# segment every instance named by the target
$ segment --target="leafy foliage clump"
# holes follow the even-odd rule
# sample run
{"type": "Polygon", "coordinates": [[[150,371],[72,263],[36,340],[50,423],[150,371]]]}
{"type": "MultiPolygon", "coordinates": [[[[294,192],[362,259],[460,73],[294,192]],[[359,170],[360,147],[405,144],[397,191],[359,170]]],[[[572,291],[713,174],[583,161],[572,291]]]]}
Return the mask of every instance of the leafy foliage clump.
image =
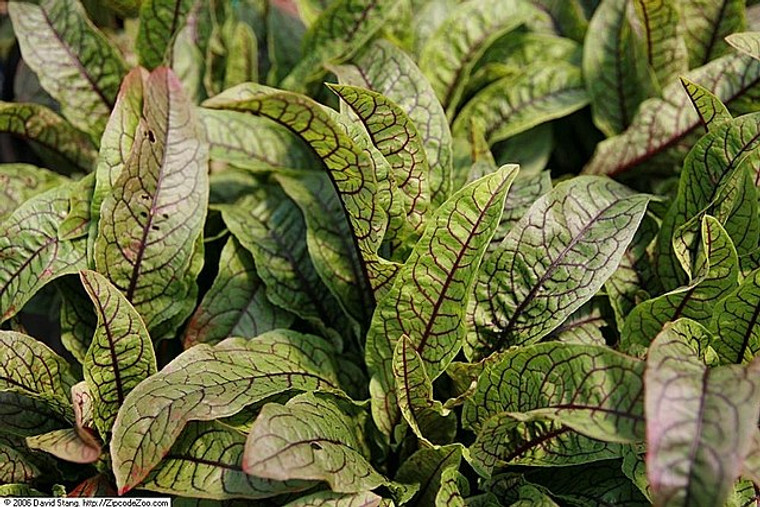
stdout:
{"type": "Polygon", "coordinates": [[[760,172],[760,37],[751,24],[758,10],[742,1],[662,0],[457,0],[319,1],[11,0],[8,19],[22,56],[0,108],[0,132],[16,136],[0,172],[0,495],[172,495],[180,505],[571,505],[619,504],[744,505],[758,501],[760,481],[760,216],[757,191],[760,172]]]}

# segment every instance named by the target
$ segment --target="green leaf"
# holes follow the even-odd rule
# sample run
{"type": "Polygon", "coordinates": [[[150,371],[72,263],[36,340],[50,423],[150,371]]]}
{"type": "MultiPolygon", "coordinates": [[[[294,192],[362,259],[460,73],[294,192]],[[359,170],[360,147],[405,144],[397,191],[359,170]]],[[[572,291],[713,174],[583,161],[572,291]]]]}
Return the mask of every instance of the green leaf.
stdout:
{"type": "Polygon", "coordinates": [[[10,164],[0,164],[0,184],[2,200],[0,200],[0,223],[12,214],[19,206],[32,197],[63,183],[67,180],[63,177],[49,170],[22,163],[14,163],[10,164]]]}
{"type": "Polygon", "coordinates": [[[127,67],[121,56],[89,19],[82,5],[76,0],[62,2],[55,0],[43,0],[38,3],[22,1],[9,3],[8,9],[25,63],[37,74],[43,88],[61,105],[63,115],[77,128],[88,133],[97,142],[102,134],[114,103],[122,78],[127,74],[127,67]]]}
{"type": "Polygon", "coordinates": [[[61,343],[79,363],[83,363],[97,324],[97,319],[90,300],[84,290],[78,277],[66,276],[59,280],[56,284],[61,300],[61,314],[60,318],[61,328],[61,343]]]}
{"type": "Polygon", "coordinates": [[[189,12],[194,4],[194,0],[142,0],[139,13],[140,23],[135,44],[135,48],[141,65],[151,70],[167,61],[172,61],[171,51],[175,37],[179,31],[184,25],[189,12]]]}
{"type": "Polygon", "coordinates": [[[760,32],[752,32],[734,33],[726,37],[726,42],[743,53],[756,59],[760,59],[760,32]]]}
{"type": "Polygon", "coordinates": [[[199,108],[199,117],[205,129],[210,146],[210,156],[212,160],[224,162],[238,167],[255,170],[276,168],[293,169],[317,169],[320,163],[313,155],[306,145],[283,126],[268,119],[237,112],[199,108]]]}
{"type": "Polygon", "coordinates": [[[334,325],[339,314],[339,306],[321,279],[310,259],[306,241],[306,225],[298,207],[276,186],[260,188],[255,194],[247,196],[234,205],[219,206],[225,223],[242,246],[252,253],[258,274],[266,286],[266,296],[274,304],[316,325],[334,325]]]}
{"type": "Polygon", "coordinates": [[[715,2],[711,0],[681,0],[681,18],[685,27],[684,36],[689,55],[689,67],[693,68],[707,63],[729,52],[729,46],[723,41],[727,35],[744,30],[746,25],[745,12],[745,3],[741,0],[724,0],[720,2],[715,2]]]}
{"type": "Polygon", "coordinates": [[[683,35],[684,29],[680,19],[680,0],[638,0],[633,3],[643,32],[642,37],[645,43],[648,62],[660,84],[667,84],[689,69],[687,49],[683,35]]]}
{"type": "Polygon", "coordinates": [[[573,313],[566,321],[552,332],[549,336],[557,341],[564,343],[572,343],[592,345],[605,345],[606,341],[602,328],[608,326],[606,309],[601,299],[597,298],[590,300],[573,313]]]}
{"type": "Polygon", "coordinates": [[[584,44],[583,65],[583,74],[591,102],[594,124],[609,137],[624,131],[631,123],[641,102],[655,93],[656,85],[647,63],[647,48],[644,42],[637,36],[631,25],[628,15],[632,3],[625,0],[603,0],[591,19],[584,44]]]}
{"type": "Polygon", "coordinates": [[[691,337],[680,329],[678,322],[665,328],[652,344],[649,350],[645,375],[648,449],[647,454],[647,474],[652,487],[652,497],[656,504],[688,504],[696,500],[702,505],[723,505],[741,471],[741,464],[748,451],[760,411],[760,390],[756,384],[760,362],[753,362],[746,367],[729,365],[708,369],[690,342],[691,337]]]}
{"type": "Polygon", "coordinates": [[[421,232],[430,201],[428,185],[429,171],[426,154],[422,146],[422,140],[415,126],[405,112],[395,103],[386,97],[376,92],[358,87],[347,85],[330,85],[330,89],[337,93],[351,108],[363,123],[373,143],[390,164],[392,170],[391,175],[402,192],[406,219],[415,231],[421,232]]]}
{"type": "Polygon", "coordinates": [[[42,493],[25,484],[5,484],[0,486],[0,497],[19,497],[23,498],[34,497],[47,497],[48,495],[42,493]]]}
{"type": "Polygon", "coordinates": [[[588,96],[584,86],[580,68],[568,63],[557,61],[548,66],[544,61],[523,68],[518,76],[508,76],[499,80],[482,90],[465,105],[459,113],[452,127],[455,135],[465,135],[471,118],[477,118],[484,123],[486,140],[491,144],[506,139],[550,120],[568,115],[588,104],[588,96]]]}
{"type": "Polygon", "coordinates": [[[456,193],[437,210],[409,258],[400,271],[388,295],[379,304],[374,314],[366,340],[366,362],[373,377],[371,384],[373,416],[380,429],[389,435],[398,416],[394,402],[392,358],[396,342],[405,334],[410,338],[424,365],[429,378],[433,380],[441,374],[459,351],[465,331],[464,319],[467,300],[480,263],[498,224],[509,188],[517,173],[517,166],[504,166],[499,171],[470,184],[456,193]]]}
{"type": "Polygon", "coordinates": [[[180,83],[170,70],[162,68],[149,75],[145,88],[145,101],[132,152],[114,185],[113,191],[103,200],[94,251],[95,268],[115,285],[142,316],[149,330],[156,330],[161,323],[185,320],[195,306],[195,279],[201,266],[193,257],[202,253],[197,246],[205,219],[208,194],[207,160],[208,148],[194,114],[194,110],[182,91],[180,83]]]}
{"type": "Polygon", "coordinates": [[[31,483],[36,479],[41,477],[43,473],[40,468],[41,464],[41,460],[36,456],[35,457],[25,443],[24,439],[9,435],[0,435],[0,482],[5,483],[31,483]]]}
{"type": "Polygon", "coordinates": [[[97,155],[95,148],[87,135],[79,131],[53,111],[44,106],[38,104],[10,103],[0,102],[0,131],[5,132],[19,136],[57,154],[62,159],[61,172],[90,172],[94,165],[97,155]]]}
{"type": "Polygon", "coordinates": [[[445,507],[449,506],[456,507],[465,507],[465,502],[464,495],[468,493],[462,491],[462,486],[468,487],[468,483],[466,478],[460,474],[456,468],[452,467],[443,470],[441,476],[441,487],[437,493],[435,503],[436,507],[445,507]]]}
{"type": "Polygon", "coordinates": [[[502,164],[511,161],[520,165],[523,177],[537,176],[546,168],[555,146],[553,123],[544,123],[538,126],[510,138],[494,146],[495,158],[498,164],[502,164]]]}
{"type": "Polygon", "coordinates": [[[417,129],[425,149],[430,170],[428,182],[432,207],[437,207],[446,200],[451,191],[452,157],[452,139],[447,118],[430,84],[412,59],[403,51],[387,41],[379,40],[370,45],[364,54],[354,59],[352,64],[333,68],[342,83],[367,88],[383,95],[403,109],[417,129]]]}
{"type": "Polygon", "coordinates": [[[273,85],[281,82],[296,66],[303,56],[302,43],[306,29],[306,25],[312,24],[307,18],[301,7],[301,2],[297,0],[299,4],[299,16],[294,16],[283,7],[275,5],[269,10],[266,21],[266,42],[270,66],[266,82],[273,85]]]}
{"type": "Polygon", "coordinates": [[[62,460],[74,463],[83,464],[93,463],[99,459],[101,452],[101,448],[95,437],[90,434],[85,430],[79,431],[75,429],[62,429],[39,435],[27,437],[26,442],[30,448],[46,452],[62,460]]]}
{"type": "Polygon", "coordinates": [[[346,399],[333,396],[322,396],[315,394],[302,394],[289,401],[286,405],[268,404],[264,406],[248,437],[243,458],[243,469],[248,474],[278,480],[302,479],[327,481],[332,491],[339,493],[357,493],[374,489],[387,481],[375,471],[367,460],[369,452],[363,431],[367,416],[366,412],[346,399]]]}
{"type": "Polygon", "coordinates": [[[714,335],[721,337],[712,344],[722,363],[749,363],[760,351],[760,296],[760,271],[756,271],[745,279],[735,290],[719,301],[714,305],[710,328],[714,335]]]}
{"type": "Polygon", "coordinates": [[[515,0],[495,1],[485,1],[471,0],[456,7],[426,42],[421,51],[419,59],[421,69],[428,78],[437,96],[446,110],[449,118],[453,118],[454,113],[461,99],[464,87],[476,63],[490,45],[528,20],[532,13],[528,5],[515,0]]]}
{"type": "Polygon", "coordinates": [[[698,262],[697,276],[690,285],[678,288],[655,298],[647,300],[636,306],[626,319],[621,332],[621,350],[636,354],[642,353],[659,332],[666,322],[685,317],[708,324],[715,304],[737,286],[739,270],[736,252],[730,239],[721,225],[714,217],[706,216],[702,222],[702,246],[698,262]]]}
{"type": "Polygon", "coordinates": [[[148,476],[139,488],[161,493],[220,500],[230,498],[258,499],[271,497],[280,494],[299,491],[313,487],[312,483],[301,481],[282,482],[265,479],[244,473],[242,467],[242,460],[245,444],[245,436],[216,422],[190,422],[157,467],[148,476]]]}
{"type": "Polygon", "coordinates": [[[480,376],[476,392],[465,404],[462,424],[478,432],[490,417],[503,412],[531,412],[536,415],[548,416],[583,435],[610,442],[634,442],[643,439],[644,429],[643,404],[643,362],[616,352],[604,346],[548,343],[543,343],[517,349],[506,353],[500,362],[490,365],[480,376]]]}
{"type": "MultiPolygon", "coordinates": [[[[698,128],[701,122],[699,116],[692,105],[691,100],[679,81],[674,81],[662,89],[662,98],[652,98],[642,103],[631,125],[626,131],[599,144],[592,158],[584,169],[584,173],[595,174],[620,175],[651,160],[655,156],[677,145],[698,128]]],[[[725,104],[744,96],[755,87],[760,80],[760,63],[747,56],[733,54],[717,59],[684,75],[688,80],[702,85],[725,104]]]]}
{"type": "Polygon", "coordinates": [[[68,213],[69,203],[68,187],[60,186],[28,200],[5,221],[0,224],[0,312],[0,321],[6,320],[14,315],[47,283],[55,278],[85,268],[85,246],[81,240],[71,241],[59,240],[58,229],[68,213]]]}
{"type": "Polygon", "coordinates": [[[622,456],[623,454],[622,470],[626,477],[632,481],[646,497],[651,502],[651,489],[646,474],[646,467],[645,456],[639,453],[635,444],[630,446],[624,446],[622,456]]]}
{"type": "Polygon", "coordinates": [[[462,447],[456,444],[433,448],[423,447],[418,450],[399,466],[395,480],[405,484],[419,484],[420,488],[413,498],[415,505],[435,505],[436,496],[441,489],[442,477],[444,471],[451,469],[455,470],[459,468],[462,454],[462,447]]]}
{"type": "Polygon", "coordinates": [[[232,86],[245,82],[258,82],[258,50],[256,36],[251,27],[240,20],[234,14],[227,16],[222,24],[214,26],[206,53],[206,67],[207,71],[204,79],[207,91],[212,96],[232,86]]]}
{"type": "Polygon", "coordinates": [[[307,48],[302,59],[288,76],[281,83],[282,88],[301,92],[307,85],[319,79],[324,73],[323,64],[328,63],[339,63],[349,58],[361,48],[387,23],[400,3],[398,0],[390,0],[379,2],[372,0],[338,0],[329,4],[305,34],[302,43],[302,48],[307,48]]]}
{"type": "Polygon", "coordinates": [[[337,493],[326,491],[323,491],[303,496],[286,504],[285,507],[378,507],[381,503],[381,497],[369,491],[351,494],[337,493]]]}
{"type": "Polygon", "coordinates": [[[259,277],[251,255],[235,238],[230,237],[223,248],[219,262],[219,270],[211,287],[193,314],[185,330],[183,341],[185,349],[200,343],[214,344],[230,336],[237,336],[251,338],[270,330],[289,327],[295,319],[293,315],[269,302],[264,283],[259,277]]]}
{"type": "Polygon", "coordinates": [[[593,177],[578,177],[560,184],[538,200],[507,235],[497,250],[484,261],[468,311],[470,321],[474,326],[467,336],[465,352],[469,359],[479,359],[497,350],[535,342],[550,332],[596,293],[613,273],[633,237],[645,211],[649,197],[641,194],[633,194],[623,186],[610,180],[593,177]]]}
{"type": "Polygon", "coordinates": [[[93,271],[86,270],[80,272],[81,281],[94,306],[98,321],[92,341],[86,353],[84,364],[84,377],[93,396],[95,415],[94,423],[105,440],[111,429],[119,409],[128,393],[139,383],[155,373],[157,369],[155,356],[150,336],[140,316],[118,289],[108,282],[105,277],[93,271]]]}
{"type": "Polygon", "coordinates": [[[46,396],[21,390],[11,390],[7,391],[0,391],[0,430],[5,434],[15,435],[25,437],[70,426],[70,420],[73,418],[70,413],[70,408],[62,404],[60,400],[52,400],[46,396]]]}
{"type": "Polygon", "coordinates": [[[684,88],[689,95],[694,107],[697,111],[703,124],[709,130],[724,122],[729,121],[733,119],[730,113],[726,107],[713,93],[702,86],[687,79],[682,76],[681,81],[684,88]]]}
{"type": "Polygon", "coordinates": [[[352,232],[338,197],[328,176],[322,172],[310,171],[278,173],[275,177],[286,193],[300,208],[306,223],[306,241],[311,259],[317,273],[346,311],[351,316],[365,329],[368,324],[375,304],[372,290],[363,271],[363,262],[351,239],[352,232]]]}
{"type": "Polygon", "coordinates": [[[308,390],[326,388],[337,388],[338,383],[332,362],[335,351],[321,338],[284,330],[261,334],[254,339],[230,338],[213,347],[203,344],[191,348],[179,356],[161,371],[140,384],[127,396],[114,424],[111,451],[114,470],[121,495],[140,483],[168,451],[187,423],[192,420],[212,420],[232,415],[249,405],[275,394],[294,389],[308,390]]]}

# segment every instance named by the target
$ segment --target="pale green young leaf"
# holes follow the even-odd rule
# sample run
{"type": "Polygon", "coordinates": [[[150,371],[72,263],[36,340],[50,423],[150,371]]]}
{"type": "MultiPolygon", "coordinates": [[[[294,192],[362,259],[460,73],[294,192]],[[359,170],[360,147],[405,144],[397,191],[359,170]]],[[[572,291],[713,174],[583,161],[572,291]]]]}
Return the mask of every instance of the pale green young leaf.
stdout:
{"type": "Polygon", "coordinates": [[[290,327],[295,317],[285,310],[270,303],[266,296],[266,286],[258,275],[252,256],[234,237],[230,237],[223,248],[219,262],[219,270],[213,284],[200,303],[188,323],[184,333],[183,342],[185,349],[200,343],[215,344],[227,337],[236,336],[251,338],[270,330],[290,327]]]}
{"type": "Polygon", "coordinates": [[[651,487],[647,478],[645,456],[639,452],[636,445],[635,445],[624,446],[622,454],[623,458],[621,469],[625,476],[635,484],[643,495],[651,502],[651,487]]]}
{"type": "Polygon", "coordinates": [[[723,505],[741,471],[741,464],[749,449],[751,440],[757,430],[755,422],[760,414],[760,392],[757,379],[760,362],[756,361],[746,366],[728,365],[708,369],[690,342],[690,337],[678,329],[679,322],[665,327],[649,348],[645,380],[647,386],[645,399],[647,423],[647,474],[652,487],[653,501],[657,504],[689,504],[697,500],[705,505],[723,505]]]}
{"type": "Polygon", "coordinates": [[[412,35],[411,54],[418,57],[427,41],[437,30],[450,14],[461,2],[460,0],[443,0],[431,1],[423,0],[418,8],[413,5],[413,13],[414,17],[411,29],[412,35]]]}
{"type": "MultiPolygon", "coordinates": [[[[302,2],[296,1],[299,5],[299,16],[294,16],[285,9],[275,4],[269,10],[266,21],[266,43],[270,65],[266,80],[267,84],[276,85],[282,81],[296,66],[303,56],[301,44],[308,25],[312,24],[306,18],[300,8],[302,2]]],[[[284,6],[288,4],[280,4],[284,6]]]]}
{"type": "Polygon", "coordinates": [[[30,103],[12,103],[0,102],[0,131],[16,135],[55,153],[60,156],[64,163],[59,170],[65,172],[88,172],[92,171],[97,155],[97,151],[88,136],[75,128],[67,121],[51,110],[42,105],[30,103]]]}
{"type": "Polygon", "coordinates": [[[697,262],[696,276],[690,285],[678,288],[654,298],[646,300],[635,307],[627,317],[621,331],[621,349],[637,355],[643,353],[662,328],[665,323],[684,317],[708,324],[717,302],[737,287],[739,271],[738,262],[735,249],[725,230],[715,218],[707,216],[702,220],[701,247],[697,262]]]}
{"type": "Polygon", "coordinates": [[[366,275],[375,291],[382,290],[393,278],[395,267],[391,264],[381,262],[377,255],[387,224],[387,217],[378,200],[379,188],[373,171],[374,165],[372,159],[357,144],[321,105],[302,95],[270,89],[254,85],[239,85],[207,101],[204,105],[211,108],[235,110],[269,118],[289,128],[311,146],[323,162],[343,203],[343,207],[351,225],[354,239],[366,267],[366,275]]]}
{"type": "Polygon", "coordinates": [[[228,15],[220,27],[215,26],[207,49],[206,60],[207,71],[204,80],[208,94],[212,96],[235,85],[250,81],[258,82],[258,45],[255,33],[249,25],[232,15],[228,15]]]}
{"type": "Polygon", "coordinates": [[[420,488],[413,498],[415,505],[435,505],[436,496],[441,489],[442,477],[444,471],[452,469],[457,470],[460,464],[462,455],[462,447],[459,443],[440,447],[423,447],[419,449],[400,465],[395,477],[396,481],[406,484],[419,484],[420,488]]]}
{"type": "Polygon", "coordinates": [[[564,466],[587,463],[600,460],[613,459],[620,456],[622,445],[592,439],[574,431],[549,417],[533,415],[529,412],[525,414],[504,412],[496,414],[486,420],[478,433],[476,441],[469,449],[471,463],[480,472],[490,476],[494,469],[511,465],[540,466],[564,466]]]}
{"type": "Polygon", "coordinates": [[[246,440],[245,435],[226,427],[219,422],[192,422],[187,425],[167,454],[140,485],[140,488],[160,493],[218,500],[233,498],[259,499],[272,497],[281,494],[299,491],[313,487],[313,483],[302,481],[292,481],[282,482],[258,477],[246,474],[242,468],[242,458],[246,440]]]}
{"type": "Polygon", "coordinates": [[[138,384],[156,372],[156,359],[151,338],[139,314],[117,288],[112,285],[105,277],[93,271],[83,270],[80,274],[80,279],[94,306],[98,321],[92,341],[85,356],[84,367],[84,376],[93,398],[95,414],[94,423],[105,441],[110,431],[119,409],[128,393],[138,384]]]}
{"type": "Polygon", "coordinates": [[[625,0],[603,0],[591,19],[585,40],[583,59],[583,73],[586,86],[588,90],[595,125],[609,137],[624,131],[631,123],[642,101],[655,94],[656,85],[647,65],[647,53],[645,43],[637,37],[631,26],[628,15],[631,3],[625,0]]]}
{"type": "Polygon", "coordinates": [[[454,467],[450,467],[443,470],[441,474],[441,485],[436,495],[435,503],[436,507],[465,507],[466,504],[464,496],[468,494],[469,490],[464,488],[468,487],[467,479],[454,467]]]}
{"type": "Polygon", "coordinates": [[[690,68],[698,67],[726,54],[731,50],[724,40],[727,35],[744,30],[746,26],[745,2],[741,0],[724,0],[717,2],[710,0],[681,0],[681,17],[684,28],[684,37],[688,51],[690,68]]]}
{"type": "Polygon", "coordinates": [[[391,175],[402,192],[406,219],[415,231],[421,232],[424,227],[425,217],[430,201],[429,182],[429,168],[425,151],[422,146],[422,140],[415,126],[405,112],[390,99],[376,92],[359,87],[347,85],[330,85],[331,89],[339,95],[362,121],[374,145],[386,159],[391,167],[391,175]]]}
{"type": "Polygon", "coordinates": [[[447,118],[430,84],[412,59],[403,51],[387,41],[379,40],[370,45],[364,54],[354,59],[351,64],[333,68],[342,83],[367,88],[383,95],[403,109],[417,129],[425,149],[430,170],[428,182],[432,206],[436,207],[445,201],[451,192],[452,158],[452,139],[447,118]]]}
{"type": "Polygon", "coordinates": [[[649,197],[642,194],[635,194],[618,183],[598,177],[578,177],[560,184],[538,200],[506,236],[499,247],[483,263],[468,310],[468,319],[472,326],[467,336],[465,352],[469,359],[479,359],[510,346],[534,343],[560,325],[565,319],[593,296],[614,272],[633,237],[644,214],[649,197]]]}
{"type": "Polygon", "coordinates": [[[243,469],[247,474],[278,480],[315,480],[326,481],[335,493],[358,493],[374,489],[386,483],[386,479],[373,469],[367,458],[369,453],[363,429],[367,421],[367,412],[345,398],[308,393],[297,396],[284,405],[268,404],[264,406],[248,437],[243,458],[243,469]]]}
{"type": "Polygon", "coordinates": [[[75,428],[80,429],[95,429],[94,399],[86,381],[81,381],[71,387],[71,397],[75,420],[75,428]]]}
{"type": "Polygon", "coordinates": [[[233,205],[219,205],[224,222],[241,245],[252,254],[258,275],[266,286],[266,297],[274,304],[316,325],[334,325],[340,317],[339,304],[322,281],[309,256],[306,238],[306,224],[299,208],[277,186],[261,187],[256,193],[245,197],[233,205]]]}
{"type": "Polygon", "coordinates": [[[135,48],[141,65],[151,70],[166,62],[172,61],[171,49],[177,34],[183,27],[190,11],[194,4],[194,0],[142,0],[139,13],[140,23],[135,44],[135,48]]]}
{"type": "Polygon", "coordinates": [[[577,41],[583,41],[584,36],[588,28],[588,12],[584,9],[583,0],[536,0],[537,6],[548,13],[558,32],[564,36],[577,41]]]}
{"type": "Polygon", "coordinates": [[[56,287],[61,298],[61,314],[60,318],[61,332],[61,343],[79,363],[83,363],[87,351],[92,340],[97,321],[91,302],[83,288],[77,276],[66,276],[57,281],[56,287]]]}
{"type": "Polygon", "coordinates": [[[74,240],[88,235],[89,228],[91,220],[90,209],[90,203],[95,185],[95,173],[89,173],[79,180],[68,186],[69,192],[69,210],[65,219],[60,225],[58,231],[59,238],[63,240],[74,240]]]}
{"type": "Polygon", "coordinates": [[[0,321],[5,321],[21,310],[37,291],[50,281],[63,275],[75,272],[86,267],[85,245],[83,240],[61,240],[58,236],[58,229],[68,213],[69,203],[69,186],[59,186],[24,202],[9,218],[0,224],[0,311],[0,321]]]}
{"type": "Polygon", "coordinates": [[[336,493],[329,491],[322,491],[306,495],[285,504],[285,507],[377,507],[381,505],[382,498],[374,493],[368,491],[357,493],[336,493]]]}
{"type": "Polygon", "coordinates": [[[653,70],[659,84],[664,85],[669,83],[685,72],[689,70],[687,48],[683,36],[684,26],[680,18],[680,0],[636,0],[634,4],[635,10],[642,32],[641,38],[644,42],[648,63],[653,70]]]}
{"type": "Polygon", "coordinates": [[[731,46],[745,54],[750,56],[756,59],[760,59],[760,32],[756,31],[752,32],[734,33],[726,37],[726,40],[731,46]]]}
{"type": "Polygon", "coordinates": [[[750,362],[760,351],[760,271],[756,271],[751,274],[733,291],[724,298],[719,300],[714,307],[709,329],[719,338],[713,345],[721,363],[734,363],[738,364],[750,362]]]}
{"type": "Polygon", "coordinates": [[[306,222],[306,242],[312,262],[317,273],[346,311],[350,315],[364,328],[369,321],[375,305],[372,290],[363,271],[363,262],[351,239],[352,232],[338,197],[328,176],[322,172],[310,171],[279,173],[275,177],[286,193],[300,208],[306,222]]]}
{"type": "Polygon", "coordinates": [[[78,430],[70,428],[66,429],[57,430],[39,435],[27,437],[26,442],[29,448],[46,452],[64,461],[81,464],[86,464],[93,463],[99,459],[101,452],[101,448],[99,443],[92,434],[87,433],[87,430],[78,430]]]}
{"type": "Polygon", "coordinates": [[[550,120],[565,116],[587,105],[589,100],[583,81],[580,68],[569,63],[557,61],[549,65],[544,62],[539,62],[521,69],[520,74],[516,76],[510,75],[495,82],[476,94],[462,109],[458,114],[452,128],[454,135],[464,136],[469,126],[470,118],[476,118],[484,123],[486,140],[491,144],[506,139],[550,120]]]}
{"type": "Polygon", "coordinates": [[[479,433],[489,418],[502,412],[532,412],[536,415],[550,416],[560,423],[588,437],[606,441],[624,443],[642,440],[644,435],[643,396],[643,361],[618,353],[605,346],[559,344],[549,342],[516,349],[505,354],[502,361],[488,366],[479,379],[476,392],[464,405],[463,424],[479,433]]]}
{"type": "Polygon", "coordinates": [[[317,337],[284,330],[263,333],[252,339],[232,338],[225,340],[213,347],[201,344],[187,350],[158,373],[140,384],[127,396],[114,424],[110,450],[115,474],[120,493],[126,492],[139,484],[169,450],[187,423],[194,420],[207,421],[233,415],[247,406],[284,391],[293,390],[338,389],[338,382],[333,363],[335,352],[327,342],[317,337]]]}
{"type": "Polygon", "coordinates": [[[292,169],[319,169],[320,163],[306,145],[283,126],[266,118],[262,118],[239,112],[200,108],[198,112],[210,146],[210,158],[215,161],[225,162],[234,166],[253,170],[277,168],[292,169]]]}
{"type": "Polygon", "coordinates": [[[374,314],[366,340],[366,361],[373,378],[371,386],[373,414],[376,423],[386,434],[390,434],[398,415],[394,400],[392,364],[393,351],[398,340],[405,334],[411,339],[430,379],[437,378],[460,350],[465,332],[464,320],[467,301],[481,261],[500,219],[508,190],[517,173],[517,166],[504,166],[499,171],[470,184],[457,192],[437,210],[409,258],[400,271],[389,293],[379,304],[374,314]]]}
{"type": "Polygon", "coordinates": [[[131,154],[114,184],[113,191],[103,200],[94,251],[95,268],[115,285],[142,316],[148,329],[154,331],[163,323],[173,324],[188,317],[195,303],[196,277],[202,264],[202,246],[200,242],[208,197],[208,147],[196,118],[194,109],[183,92],[179,82],[171,70],[162,68],[150,74],[145,85],[143,110],[131,154]]]}
{"type": "Polygon", "coordinates": [[[367,43],[391,18],[401,2],[397,0],[378,1],[374,0],[336,0],[327,6],[314,23],[306,30],[301,46],[306,49],[301,60],[281,83],[282,88],[301,92],[309,84],[317,80],[325,73],[324,64],[331,63],[339,63],[348,59],[367,43]]]}
{"type": "MultiPolygon", "coordinates": [[[[626,131],[599,144],[592,158],[584,169],[585,173],[615,176],[627,172],[680,143],[700,126],[701,121],[680,81],[674,81],[662,89],[662,98],[650,98],[642,104],[630,127],[626,131]]],[[[684,76],[690,81],[698,83],[711,92],[722,102],[730,105],[731,101],[745,96],[749,91],[753,91],[760,80],[760,62],[742,54],[730,54],[689,72],[684,76]]]]}
{"type": "Polygon", "coordinates": [[[31,483],[36,479],[42,477],[43,473],[40,468],[42,464],[40,459],[32,453],[23,438],[4,434],[0,436],[0,483],[31,483]]]}
{"type": "Polygon", "coordinates": [[[713,128],[722,123],[733,119],[730,113],[724,104],[709,90],[700,85],[689,80],[681,76],[681,83],[688,94],[694,107],[697,111],[703,124],[708,131],[713,128]]]}
{"type": "MultiPolygon", "coordinates": [[[[478,61],[477,68],[481,69],[490,64],[502,64],[507,66],[521,68],[540,61],[555,63],[559,60],[574,64],[580,64],[582,46],[573,40],[550,33],[527,31],[517,31],[494,42],[478,61]]],[[[573,0],[563,3],[572,4],[573,0]]],[[[539,0],[551,2],[557,0],[539,0]]]]}
{"type": "Polygon", "coordinates": [[[453,117],[462,95],[466,83],[476,63],[490,45],[495,41],[527,21],[533,13],[529,4],[513,0],[491,1],[470,0],[457,6],[446,19],[428,39],[421,51],[419,59],[421,69],[428,78],[438,98],[447,112],[449,119],[453,117]]]}
{"type": "Polygon", "coordinates": [[[43,88],[61,105],[63,114],[76,128],[90,134],[94,141],[98,142],[107,122],[122,80],[127,72],[126,64],[118,52],[88,18],[84,9],[78,0],[63,1],[53,0],[43,0],[39,2],[13,1],[9,3],[8,9],[25,62],[37,75],[43,88]]]}
{"type": "Polygon", "coordinates": [[[9,217],[19,206],[32,197],[61,184],[65,183],[67,179],[60,175],[46,169],[23,163],[0,164],[0,212],[0,223],[9,217]]]}
{"type": "Polygon", "coordinates": [[[509,507],[558,507],[558,504],[553,501],[547,489],[531,484],[523,484],[518,488],[516,493],[518,497],[515,502],[511,503],[509,507]]]}

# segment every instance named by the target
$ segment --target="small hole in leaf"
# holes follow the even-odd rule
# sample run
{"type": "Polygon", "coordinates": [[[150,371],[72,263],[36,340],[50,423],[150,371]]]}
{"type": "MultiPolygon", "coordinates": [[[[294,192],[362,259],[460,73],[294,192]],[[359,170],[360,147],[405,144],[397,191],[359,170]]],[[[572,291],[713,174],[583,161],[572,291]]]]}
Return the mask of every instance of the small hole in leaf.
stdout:
{"type": "Polygon", "coordinates": [[[139,214],[144,218],[147,217],[147,212],[143,211],[139,214]]]}
{"type": "Polygon", "coordinates": [[[311,448],[315,450],[322,450],[322,446],[315,442],[311,442],[313,443],[310,443],[311,448]]]}
{"type": "Polygon", "coordinates": [[[159,229],[160,228],[156,225],[153,225],[152,228],[153,230],[158,231],[159,229]]]}
{"type": "Polygon", "coordinates": [[[163,212],[162,217],[163,219],[167,219],[169,218],[168,214],[164,213],[163,212]]]}
{"type": "Polygon", "coordinates": [[[146,194],[142,194],[141,197],[142,199],[147,200],[149,199],[149,196],[146,194]]]}
{"type": "Polygon", "coordinates": [[[152,130],[148,130],[148,138],[151,143],[155,143],[156,139],[155,140],[155,136],[152,130]]]}

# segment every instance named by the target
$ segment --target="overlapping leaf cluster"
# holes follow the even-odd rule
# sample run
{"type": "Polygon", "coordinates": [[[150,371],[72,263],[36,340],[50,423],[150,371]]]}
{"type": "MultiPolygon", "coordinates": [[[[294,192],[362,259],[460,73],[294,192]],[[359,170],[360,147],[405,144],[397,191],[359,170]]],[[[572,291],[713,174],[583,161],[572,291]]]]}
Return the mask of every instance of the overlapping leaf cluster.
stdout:
{"type": "Polygon", "coordinates": [[[11,0],[8,10],[24,63],[19,69],[42,100],[0,102],[0,129],[28,147],[32,163],[0,163],[0,495],[172,495],[180,505],[588,505],[592,504],[743,505],[757,501],[760,484],[760,213],[758,209],[760,40],[743,1],[663,0],[401,0],[267,1],[111,0],[11,0]]]}

